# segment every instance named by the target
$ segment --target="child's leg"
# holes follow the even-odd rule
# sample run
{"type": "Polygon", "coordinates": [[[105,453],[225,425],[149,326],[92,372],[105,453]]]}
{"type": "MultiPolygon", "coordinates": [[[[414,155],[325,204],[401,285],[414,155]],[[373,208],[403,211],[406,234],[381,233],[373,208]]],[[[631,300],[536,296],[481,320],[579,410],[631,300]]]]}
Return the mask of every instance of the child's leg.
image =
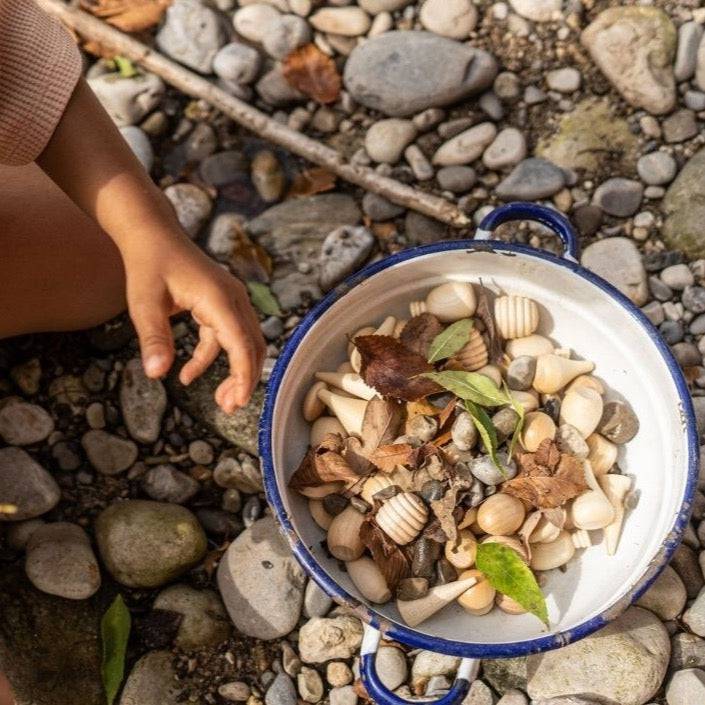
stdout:
{"type": "Polygon", "coordinates": [[[87,328],[109,319],[125,308],[124,273],[119,253],[109,238],[63,194],[35,164],[24,167],[0,167],[0,337],[33,332],[71,330],[87,328]]]}
{"type": "Polygon", "coordinates": [[[14,705],[14,700],[10,688],[9,684],[6,679],[2,673],[0,673],[0,705],[14,705]]]}

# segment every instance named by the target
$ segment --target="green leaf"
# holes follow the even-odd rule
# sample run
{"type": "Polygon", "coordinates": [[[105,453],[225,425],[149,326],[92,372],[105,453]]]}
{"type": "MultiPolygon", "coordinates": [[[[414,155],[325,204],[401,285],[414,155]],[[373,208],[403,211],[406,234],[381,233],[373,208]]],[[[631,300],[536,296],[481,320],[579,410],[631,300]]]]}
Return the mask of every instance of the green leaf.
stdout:
{"type": "Polygon", "coordinates": [[[470,414],[483,442],[485,448],[493,463],[504,477],[507,477],[506,469],[501,465],[497,454],[498,442],[495,428],[490,418],[484,409],[469,400],[464,400],[465,407],[470,414]]]}
{"type": "Polygon", "coordinates": [[[515,551],[499,543],[488,542],[477,545],[476,566],[486,577],[492,586],[498,591],[513,599],[525,609],[539,618],[544,625],[549,626],[547,607],[544,597],[531,570],[515,551]]]}
{"type": "Polygon", "coordinates": [[[267,285],[256,281],[247,281],[246,283],[252,303],[262,314],[269,316],[281,316],[282,312],[275,297],[267,285]]]}
{"type": "Polygon", "coordinates": [[[512,395],[506,383],[506,381],[502,380],[503,385],[503,389],[510,401],[511,406],[518,415],[519,419],[513,433],[508,450],[508,458],[511,459],[516,445],[523,429],[525,417],[525,409],[512,395]]]}
{"type": "Polygon", "coordinates": [[[117,55],[113,60],[118,71],[123,78],[132,78],[139,73],[132,62],[129,58],[117,55]]]}
{"type": "Polygon", "coordinates": [[[101,675],[106,695],[107,705],[112,704],[123,681],[126,649],[131,627],[131,619],[130,614],[124,603],[122,596],[119,593],[109,608],[104,614],[101,621],[102,658],[101,675]]]}
{"type": "Polygon", "coordinates": [[[502,391],[495,385],[493,381],[484,375],[474,372],[454,371],[423,373],[422,377],[427,377],[462,399],[471,401],[481,406],[493,407],[507,404],[511,402],[502,391]]]}
{"type": "Polygon", "coordinates": [[[446,359],[450,357],[461,350],[469,340],[470,333],[473,327],[474,323],[471,319],[462,319],[452,324],[436,336],[431,343],[429,350],[428,363],[434,363],[446,359]]]}

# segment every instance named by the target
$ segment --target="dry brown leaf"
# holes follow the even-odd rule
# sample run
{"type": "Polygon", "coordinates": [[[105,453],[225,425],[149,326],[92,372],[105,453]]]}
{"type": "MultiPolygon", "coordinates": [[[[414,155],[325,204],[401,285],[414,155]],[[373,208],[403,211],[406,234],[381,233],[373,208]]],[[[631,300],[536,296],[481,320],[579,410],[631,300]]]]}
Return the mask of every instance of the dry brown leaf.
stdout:
{"type": "Polygon", "coordinates": [[[287,199],[299,197],[305,197],[329,191],[335,188],[337,176],[334,173],[322,167],[313,167],[297,174],[294,178],[286,196],[287,199]]]}
{"type": "Polygon", "coordinates": [[[419,456],[419,448],[415,448],[409,444],[405,443],[399,443],[381,446],[371,453],[369,460],[380,470],[384,472],[392,472],[398,465],[415,467],[419,456]]]}
{"type": "Polygon", "coordinates": [[[161,21],[162,17],[173,0],[81,0],[81,6],[89,12],[103,19],[109,24],[125,32],[139,32],[155,26],[161,21]]]}
{"type": "Polygon", "coordinates": [[[399,337],[400,342],[410,350],[420,355],[427,360],[429,348],[435,337],[443,331],[444,327],[441,323],[434,315],[427,313],[423,313],[410,319],[403,328],[399,337]]]}
{"type": "Polygon", "coordinates": [[[426,400],[423,399],[415,402],[409,402],[406,404],[407,418],[409,420],[419,415],[433,416],[437,416],[443,411],[426,400]]]}
{"type": "Polygon", "coordinates": [[[368,335],[356,337],[353,342],[360,353],[362,362],[360,373],[366,383],[376,389],[382,396],[409,401],[415,401],[442,390],[436,383],[426,378],[417,376],[422,373],[432,371],[433,367],[428,363],[424,357],[412,351],[391,336],[368,335]]]}
{"type": "Polygon", "coordinates": [[[485,287],[480,282],[475,315],[484,323],[489,359],[490,364],[497,364],[501,361],[503,354],[503,348],[501,336],[495,324],[494,318],[485,287]]]}
{"type": "Polygon", "coordinates": [[[360,528],[360,538],[371,554],[374,561],[380,570],[389,589],[394,592],[400,580],[408,576],[410,572],[410,564],[406,555],[379,527],[370,513],[360,528]]]}
{"type": "Polygon", "coordinates": [[[233,249],[230,262],[230,267],[234,274],[244,281],[255,281],[267,283],[272,271],[272,262],[271,258],[264,248],[250,239],[242,226],[233,223],[229,234],[233,242],[233,249]]]}
{"type": "Polygon", "coordinates": [[[284,76],[288,83],[312,99],[324,104],[336,102],[340,94],[342,82],[334,61],[313,44],[308,44],[297,49],[287,56],[282,65],[284,76]]]}
{"type": "Polygon", "coordinates": [[[343,448],[343,440],[338,434],[328,434],[317,448],[308,450],[300,465],[289,480],[289,487],[294,490],[301,490],[310,487],[316,487],[332,482],[347,482],[359,480],[360,476],[350,465],[342,454],[343,448]]]}
{"type": "Polygon", "coordinates": [[[397,436],[403,420],[403,407],[398,403],[391,400],[373,399],[368,402],[363,419],[361,432],[362,452],[367,458],[379,446],[391,443],[397,436]]]}
{"type": "Polygon", "coordinates": [[[439,429],[443,429],[443,428],[451,417],[456,407],[457,403],[457,398],[454,396],[449,399],[449,400],[445,407],[444,407],[439,415],[438,422],[439,420],[439,429]]]}
{"type": "Polygon", "coordinates": [[[437,447],[441,447],[450,442],[452,438],[451,431],[449,430],[442,433],[438,436],[432,440],[432,444],[437,447]]]}
{"type": "Polygon", "coordinates": [[[368,227],[379,240],[388,240],[397,234],[397,226],[392,222],[373,222],[368,227]]]}
{"type": "Polygon", "coordinates": [[[526,518],[523,524],[517,533],[523,544],[529,558],[531,560],[531,546],[529,539],[542,517],[542,512],[538,510],[529,514],[526,518]]]}

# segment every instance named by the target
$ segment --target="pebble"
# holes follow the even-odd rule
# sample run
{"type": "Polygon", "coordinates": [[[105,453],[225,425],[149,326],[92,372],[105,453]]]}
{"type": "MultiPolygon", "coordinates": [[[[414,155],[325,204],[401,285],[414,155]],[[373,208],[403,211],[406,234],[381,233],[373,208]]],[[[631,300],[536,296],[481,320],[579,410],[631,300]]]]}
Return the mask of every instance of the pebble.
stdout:
{"type": "Polygon", "coordinates": [[[326,667],[326,679],[329,684],[334,687],[341,687],[347,685],[353,681],[354,676],[348,665],[344,662],[340,661],[330,661],[326,667]]]}
{"type": "Polygon", "coordinates": [[[12,447],[0,448],[0,496],[3,502],[17,507],[13,514],[0,514],[0,519],[7,521],[20,521],[37,517],[53,509],[59,501],[61,492],[53,477],[27,453],[21,449],[12,447]]]}
{"type": "Polygon", "coordinates": [[[482,160],[486,167],[490,169],[504,169],[508,167],[512,167],[525,158],[526,154],[526,141],[522,132],[515,128],[510,127],[502,130],[498,133],[491,144],[486,148],[482,156],[482,160]]]}
{"type": "Polygon", "coordinates": [[[705,110],[705,92],[688,90],[684,96],[684,103],[688,109],[698,112],[705,110]]]}
{"type": "Polygon", "coordinates": [[[462,701],[462,705],[495,705],[495,696],[489,687],[480,679],[476,679],[471,684],[470,690],[466,698],[462,701]]]}
{"type": "Polygon", "coordinates": [[[663,134],[665,142],[670,143],[679,143],[694,137],[698,132],[698,127],[695,118],[695,113],[691,110],[685,108],[677,111],[663,120],[662,125],[663,134]]]}
{"type": "Polygon", "coordinates": [[[684,613],[682,619],[689,629],[698,636],[705,637],[705,589],[701,589],[699,593],[694,601],[684,613]]]}
{"type": "Polygon", "coordinates": [[[478,102],[479,107],[494,121],[500,121],[504,116],[504,107],[495,93],[491,90],[482,94],[478,102]]]}
{"type": "Polygon", "coordinates": [[[646,184],[655,185],[661,185],[670,183],[674,178],[677,172],[677,166],[676,162],[670,154],[661,151],[657,151],[645,155],[640,158],[637,163],[637,169],[639,176],[646,184]]]}
{"type": "Polygon", "coordinates": [[[122,136],[145,170],[150,173],[154,162],[154,152],[149,138],[145,132],[139,127],[131,125],[127,125],[119,128],[122,136]]]}
{"type": "Polygon", "coordinates": [[[362,8],[351,6],[353,7],[342,7],[322,8],[312,15],[309,19],[310,24],[318,31],[350,37],[356,37],[365,34],[369,30],[371,22],[369,15],[362,8]]]}
{"type": "Polygon", "coordinates": [[[642,200],[644,187],[640,182],[620,177],[612,177],[598,186],[593,196],[593,203],[601,208],[604,212],[617,217],[627,217],[637,212],[642,200]]]}
{"type": "MultiPolygon", "coordinates": [[[[213,448],[209,443],[200,439],[198,439],[193,441],[189,444],[188,451],[190,459],[195,463],[201,465],[207,465],[213,462],[214,455],[213,448]]],[[[279,321],[278,317],[273,319],[279,321]]]]}
{"type": "Polygon", "coordinates": [[[639,421],[635,413],[627,403],[621,401],[613,400],[605,404],[602,416],[597,428],[597,431],[611,441],[619,445],[626,443],[634,437],[638,431],[639,427],[639,421]]]}
{"type": "Polygon", "coordinates": [[[8,525],[6,532],[7,543],[9,547],[17,551],[24,551],[31,536],[37,529],[45,524],[44,520],[40,519],[29,519],[31,520],[18,521],[8,525]]]}
{"type": "Polygon", "coordinates": [[[486,52],[428,32],[404,32],[394,31],[371,39],[356,47],[349,56],[344,69],[344,81],[347,91],[361,104],[395,117],[409,116],[431,107],[438,107],[450,104],[475,93],[480,93],[492,83],[497,71],[496,60],[486,52]]]}
{"type": "MultiPolygon", "coordinates": [[[[210,155],[201,161],[199,167],[199,174],[203,181],[212,186],[219,187],[231,183],[248,174],[250,169],[248,161],[241,152],[233,150],[225,150],[210,155]]],[[[243,218],[237,214],[227,213],[220,213],[213,221],[229,216],[238,218],[237,223],[241,226],[243,218]]]]}
{"type": "Polygon", "coordinates": [[[161,464],[150,468],[142,479],[142,487],[145,493],[153,500],[179,504],[183,504],[196,495],[200,488],[199,483],[192,477],[168,464],[161,464]]]}
{"type": "Polygon", "coordinates": [[[444,190],[450,191],[454,193],[463,193],[469,191],[475,183],[477,179],[476,171],[473,168],[466,166],[459,165],[455,166],[443,167],[437,171],[436,178],[440,187],[444,190]]]}
{"type": "Polygon", "coordinates": [[[392,12],[401,9],[410,4],[413,0],[358,0],[358,5],[364,10],[370,14],[375,15],[384,12],[392,12]]]}
{"type": "Polygon", "coordinates": [[[701,24],[694,21],[682,23],[678,31],[678,39],[677,48],[674,66],[674,77],[676,81],[681,82],[690,79],[694,74],[696,69],[698,50],[703,34],[703,28],[701,24]]]}
{"type": "Polygon", "coordinates": [[[659,330],[663,338],[670,346],[678,343],[684,338],[684,329],[683,324],[679,321],[666,320],[659,326],[659,330]]]}
{"type": "Polygon", "coordinates": [[[326,237],[321,246],[319,283],[323,291],[327,291],[341,281],[349,274],[356,270],[366,261],[375,245],[375,236],[364,226],[343,226],[333,231],[326,237]]]}
{"type": "Polygon", "coordinates": [[[25,570],[29,579],[36,588],[46,593],[73,600],[87,599],[97,592],[101,583],[100,570],[87,534],[79,525],[66,522],[56,522],[37,527],[31,534],[26,549],[25,570]]]}
{"type": "Polygon", "coordinates": [[[495,194],[501,199],[506,201],[515,200],[535,200],[551,196],[560,191],[565,185],[566,178],[564,171],[551,162],[541,158],[532,157],[524,160],[517,165],[512,171],[495,189],[495,194]]]}
{"type": "Polygon", "coordinates": [[[555,441],[558,447],[562,452],[566,452],[580,458],[586,458],[589,454],[589,447],[578,430],[573,426],[569,424],[561,424],[556,431],[555,441]]]}
{"type": "MultiPolygon", "coordinates": [[[[665,315],[663,311],[663,305],[658,301],[652,301],[643,307],[642,306],[642,311],[647,317],[653,325],[658,326],[664,322],[665,315]]],[[[705,324],[705,318],[703,318],[703,323],[705,324]]],[[[705,334],[705,325],[704,327],[703,331],[705,334]]]]}
{"type": "Polygon", "coordinates": [[[118,582],[129,587],[140,588],[158,587],[175,579],[193,567],[204,557],[207,547],[206,537],[195,516],[187,509],[178,505],[142,500],[127,500],[113,503],[100,513],[95,524],[95,534],[101,558],[106,568],[118,582]]]}
{"type": "Polygon", "coordinates": [[[702,362],[702,355],[695,344],[691,342],[678,342],[677,344],[673,345],[672,350],[677,361],[682,368],[699,366],[702,362]]]}
{"type": "Polygon", "coordinates": [[[270,57],[282,60],[298,48],[310,42],[311,38],[311,31],[307,21],[296,15],[286,14],[279,17],[269,24],[267,33],[262,37],[262,46],[270,57]]]}
{"type": "Polygon", "coordinates": [[[497,701],[497,705],[529,705],[526,697],[522,691],[515,689],[510,689],[504,693],[502,697],[497,701]]]}
{"type": "Polygon", "coordinates": [[[218,687],[218,694],[227,701],[234,702],[243,702],[247,701],[251,694],[251,689],[249,685],[242,681],[234,681],[230,682],[224,683],[218,687]]]}
{"type": "Polygon", "coordinates": [[[681,291],[694,284],[694,276],[687,264],[674,264],[663,269],[660,274],[660,278],[663,283],[671,289],[681,291]]]}
{"type": "Polygon", "coordinates": [[[605,279],[638,306],[642,306],[649,300],[649,291],[647,281],[647,275],[643,264],[641,255],[633,241],[623,237],[612,237],[596,241],[584,249],[581,258],[581,264],[605,279]]]}
{"type": "Polygon", "coordinates": [[[212,203],[208,194],[196,185],[188,183],[179,183],[168,186],[164,191],[165,196],[169,199],[174,208],[179,222],[189,236],[195,238],[209,217],[212,209],[212,203]]]}
{"type": "Polygon", "coordinates": [[[151,379],[146,376],[140,358],[134,358],[126,364],[122,374],[119,394],[121,410],[125,424],[131,436],[140,443],[153,443],[159,438],[162,420],[167,404],[166,392],[162,383],[159,379],[151,379]]]}
{"type": "Polygon", "coordinates": [[[694,705],[697,703],[705,702],[705,670],[697,668],[691,668],[678,671],[674,673],[666,688],[666,701],[668,705],[694,705]]]}
{"type": "Polygon", "coordinates": [[[111,434],[103,430],[96,429],[86,432],[81,439],[81,443],[92,466],[100,473],[106,475],[114,475],[125,471],[137,460],[138,448],[133,441],[111,434]]]}
{"type": "Polygon", "coordinates": [[[595,634],[558,650],[528,657],[527,666],[529,675],[527,689],[529,696],[534,699],[574,696],[594,698],[623,705],[642,705],[657,692],[665,675],[670,655],[670,642],[665,627],[651,612],[637,607],[631,607],[622,615],[595,634]]]}
{"type": "Polygon", "coordinates": [[[577,69],[570,67],[566,67],[550,71],[546,74],[546,81],[549,89],[563,93],[571,93],[575,91],[580,87],[581,81],[581,74],[577,69]]]}
{"type": "Polygon", "coordinates": [[[375,193],[367,192],[362,199],[362,211],[373,221],[385,221],[390,220],[404,213],[405,209],[391,202],[375,193]]]}
{"type": "Polygon", "coordinates": [[[118,73],[110,73],[90,78],[87,82],[104,108],[118,127],[122,127],[138,123],[160,103],[165,93],[165,86],[161,78],[151,73],[139,74],[130,78],[123,77],[118,73]]]}
{"type": "Polygon", "coordinates": [[[307,621],[301,628],[299,632],[299,652],[302,660],[306,663],[324,663],[332,659],[347,659],[355,655],[361,644],[363,631],[361,622],[358,618],[351,615],[340,615],[329,618],[313,618],[307,621]]]}
{"type": "Polygon", "coordinates": [[[497,75],[493,83],[493,90],[497,97],[502,100],[508,102],[514,102],[521,96],[521,82],[516,73],[509,71],[503,71],[497,75]]]}
{"type": "Polygon", "coordinates": [[[687,286],[683,292],[681,300],[686,310],[696,314],[702,314],[705,310],[705,288],[698,286],[687,286]]]}
{"type": "Polygon", "coordinates": [[[258,3],[242,7],[235,12],[233,18],[233,25],[237,33],[242,37],[252,42],[260,43],[269,30],[269,26],[279,18],[280,14],[275,8],[270,5],[258,3]]]}
{"type": "Polygon", "coordinates": [[[260,639],[275,639],[285,636],[296,626],[301,613],[305,579],[303,571],[294,558],[273,517],[266,517],[255,522],[232,542],[220,562],[217,573],[218,587],[228,612],[237,629],[246,635],[260,639]]]}
{"type": "Polygon", "coordinates": [[[167,9],[164,22],[156,36],[156,43],[160,50],[177,61],[203,74],[211,74],[213,67],[213,60],[218,50],[225,42],[225,37],[218,14],[197,0],[175,0],[167,9]]]}
{"type": "Polygon", "coordinates": [[[672,65],[676,46],[676,30],[667,14],[657,7],[612,7],[605,10],[582,32],[581,39],[597,65],[628,102],[655,115],[669,113],[675,105],[676,95],[672,65]]]}
{"type": "Polygon", "coordinates": [[[415,138],[418,133],[413,121],[396,118],[391,118],[378,121],[369,128],[365,136],[365,148],[369,156],[373,161],[392,164],[397,164],[404,150],[415,138]]]}
{"type": "Polygon", "coordinates": [[[303,607],[303,612],[306,617],[324,617],[330,610],[333,604],[332,599],[318,585],[315,581],[309,580],[305,588],[303,607]]]}
{"type": "Polygon", "coordinates": [[[415,657],[412,664],[411,675],[412,685],[420,680],[427,679],[437,676],[441,676],[454,675],[460,663],[460,658],[431,651],[421,650],[415,657]]]}
{"type": "Polygon", "coordinates": [[[445,142],[435,153],[432,160],[434,164],[441,166],[463,165],[471,162],[480,157],[485,149],[495,138],[497,130],[494,124],[490,122],[485,122],[474,126],[445,142]]]}
{"type": "Polygon", "coordinates": [[[478,14],[476,9],[470,0],[428,0],[422,5],[419,15],[419,19],[424,28],[436,34],[453,39],[461,40],[467,38],[477,24],[478,14]]]}
{"type": "Polygon", "coordinates": [[[519,356],[511,361],[507,370],[507,382],[510,388],[516,390],[526,390],[531,387],[534,377],[536,366],[536,358],[529,356],[519,356]]]}
{"type": "Polygon", "coordinates": [[[231,42],[222,47],[213,58],[213,70],[219,77],[240,85],[246,85],[254,81],[258,74],[261,63],[260,55],[255,49],[239,42],[231,42]]]}
{"type": "Polygon", "coordinates": [[[161,591],[154,601],[152,608],[179,613],[183,616],[173,643],[178,647],[187,650],[219,645],[230,636],[231,628],[227,613],[218,595],[213,590],[198,590],[183,584],[175,584],[161,591]]]}
{"type": "MultiPolygon", "coordinates": [[[[683,582],[689,599],[693,599],[698,597],[700,591],[704,584],[703,575],[696,552],[686,544],[681,544],[676,550],[671,560],[671,565],[676,571],[683,582]]],[[[699,404],[694,397],[694,403],[696,414],[696,421],[699,430],[701,429],[699,415],[699,404]]],[[[698,496],[696,493],[696,500],[698,496]]]]}
{"type": "Polygon", "coordinates": [[[286,106],[292,103],[306,99],[303,94],[287,82],[280,65],[275,65],[272,69],[263,75],[256,84],[256,91],[263,100],[274,107],[286,106]]]}
{"type": "Polygon", "coordinates": [[[357,705],[358,700],[358,696],[353,686],[348,684],[347,686],[332,688],[329,693],[329,699],[330,705],[357,705]]]}
{"type": "Polygon", "coordinates": [[[53,419],[48,412],[38,405],[29,403],[17,397],[8,397],[0,401],[0,435],[7,444],[21,446],[34,444],[43,441],[53,432],[55,427],[53,419]]]}
{"type": "Polygon", "coordinates": [[[303,665],[297,677],[297,684],[299,693],[303,701],[310,703],[316,703],[320,701],[324,694],[324,687],[322,679],[318,672],[314,669],[303,665]]]}
{"type": "Polygon", "coordinates": [[[408,666],[406,658],[404,654],[400,649],[393,646],[381,646],[379,649],[375,658],[375,667],[378,675],[383,684],[390,690],[393,691],[404,683],[405,683],[408,675],[408,666]]]}
{"type": "Polygon", "coordinates": [[[683,611],[687,598],[686,591],[682,581],[674,569],[667,565],[663,571],[644,595],[635,603],[652,611],[663,621],[673,620],[683,611]]]}
{"type": "Polygon", "coordinates": [[[182,687],[172,664],[173,656],[170,651],[152,651],[141,657],[132,669],[126,681],[120,698],[119,705],[179,705],[182,687]]]}
{"type": "Polygon", "coordinates": [[[537,22],[547,22],[552,20],[561,14],[561,0],[509,0],[510,5],[515,12],[522,17],[537,22]]]}
{"type": "Polygon", "coordinates": [[[409,164],[415,177],[419,181],[426,181],[432,179],[434,175],[434,171],[432,166],[418,146],[412,143],[405,151],[404,154],[405,158],[409,164]]]}
{"type": "Polygon", "coordinates": [[[672,670],[677,670],[682,668],[697,667],[701,668],[705,667],[705,640],[699,636],[685,632],[674,634],[671,641],[671,655],[670,666],[672,670]]]}
{"type": "Polygon", "coordinates": [[[426,244],[444,239],[447,232],[446,227],[438,221],[412,210],[408,210],[405,220],[405,228],[408,241],[412,244],[426,244]]]}

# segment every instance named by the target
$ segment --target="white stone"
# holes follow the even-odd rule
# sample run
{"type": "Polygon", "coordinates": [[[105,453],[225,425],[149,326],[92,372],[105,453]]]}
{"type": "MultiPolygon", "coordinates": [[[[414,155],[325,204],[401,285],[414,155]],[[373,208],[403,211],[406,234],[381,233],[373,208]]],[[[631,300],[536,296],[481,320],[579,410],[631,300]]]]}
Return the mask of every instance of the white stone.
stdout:
{"type": "Polygon", "coordinates": [[[666,701],[668,705],[699,705],[705,702],[705,670],[698,668],[691,668],[678,671],[674,673],[666,689],[666,701]]]}
{"type": "Polygon", "coordinates": [[[512,8],[516,13],[525,18],[537,22],[545,22],[553,20],[561,16],[561,0],[509,0],[512,8]]]}
{"type": "Polygon", "coordinates": [[[570,67],[566,67],[550,71],[546,75],[546,81],[549,88],[562,93],[572,93],[580,87],[581,81],[581,74],[577,69],[570,67]]]}
{"type": "Polygon", "coordinates": [[[275,8],[270,5],[260,3],[244,6],[236,11],[233,17],[233,24],[235,29],[240,36],[253,42],[260,42],[268,30],[269,24],[275,21],[279,18],[280,14],[275,8]]]}
{"type": "Polygon", "coordinates": [[[341,615],[330,618],[312,618],[302,626],[299,632],[299,652],[302,660],[306,663],[323,663],[332,659],[347,659],[352,657],[358,650],[362,640],[362,623],[358,618],[351,615],[341,615]]]}
{"type": "Polygon", "coordinates": [[[370,14],[375,15],[384,12],[392,12],[402,8],[410,4],[413,0],[358,0],[358,4],[362,9],[370,14]]]}
{"type": "Polygon", "coordinates": [[[445,142],[436,152],[433,157],[433,163],[440,166],[447,166],[467,164],[477,159],[494,139],[497,133],[495,125],[489,121],[474,126],[445,142]]]}
{"type": "Polygon", "coordinates": [[[398,118],[389,118],[375,123],[368,129],[365,138],[365,148],[369,156],[373,161],[385,163],[394,164],[398,162],[404,150],[414,139],[417,133],[416,127],[412,121],[398,118]]]}
{"type": "Polygon", "coordinates": [[[498,133],[493,141],[485,150],[482,157],[483,163],[490,169],[502,169],[513,166],[523,160],[526,155],[526,141],[522,132],[515,128],[511,127],[502,130],[498,133]]]}
{"type": "Polygon", "coordinates": [[[160,379],[151,379],[146,376],[140,358],[134,358],[126,364],[122,374],[119,396],[121,409],[124,421],[128,431],[135,440],[141,443],[153,443],[158,439],[161,428],[161,423],[167,404],[166,390],[160,379]]]}
{"type": "Polygon", "coordinates": [[[419,18],[424,28],[439,35],[458,40],[467,38],[477,24],[478,14],[476,9],[470,0],[426,0],[420,10],[419,18]]]}
{"type": "Polygon", "coordinates": [[[318,31],[350,37],[356,37],[364,34],[369,30],[371,22],[369,15],[360,8],[351,6],[352,7],[322,8],[312,15],[309,20],[310,24],[318,31]]]}

